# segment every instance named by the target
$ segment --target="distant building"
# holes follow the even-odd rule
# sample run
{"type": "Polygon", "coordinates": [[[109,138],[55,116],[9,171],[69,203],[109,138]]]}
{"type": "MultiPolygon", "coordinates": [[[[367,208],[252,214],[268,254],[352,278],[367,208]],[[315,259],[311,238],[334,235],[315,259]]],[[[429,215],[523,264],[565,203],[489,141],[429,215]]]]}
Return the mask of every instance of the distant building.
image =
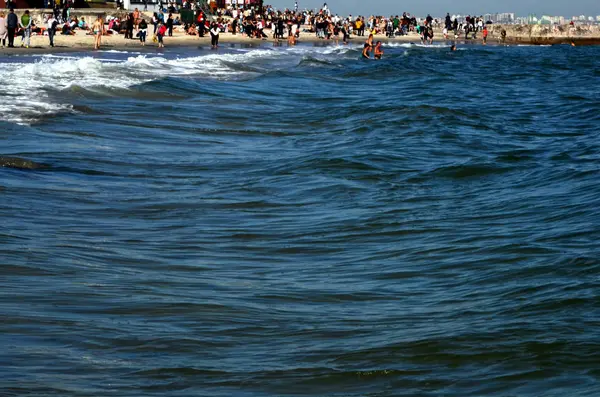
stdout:
{"type": "Polygon", "coordinates": [[[527,24],[537,24],[539,21],[536,15],[534,14],[529,14],[527,18],[527,24]]]}
{"type": "Polygon", "coordinates": [[[489,13],[482,16],[485,21],[490,21],[494,23],[496,23],[511,24],[516,22],[515,14],[513,13],[499,13],[493,14],[489,13]]]}
{"type": "Polygon", "coordinates": [[[551,16],[545,15],[537,22],[540,24],[551,24],[555,25],[560,24],[558,25],[567,24],[566,19],[562,16],[551,16]]]}

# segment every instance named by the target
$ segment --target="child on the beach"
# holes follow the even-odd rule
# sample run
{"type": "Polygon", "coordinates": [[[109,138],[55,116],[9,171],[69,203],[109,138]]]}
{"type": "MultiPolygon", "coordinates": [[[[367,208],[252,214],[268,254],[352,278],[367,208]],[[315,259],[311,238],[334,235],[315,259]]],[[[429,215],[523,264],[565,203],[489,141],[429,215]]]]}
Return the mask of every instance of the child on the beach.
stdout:
{"type": "Polygon", "coordinates": [[[157,31],[158,47],[160,48],[164,48],[164,44],[163,40],[164,36],[167,31],[167,27],[163,22],[159,22],[158,30],[157,31]]]}

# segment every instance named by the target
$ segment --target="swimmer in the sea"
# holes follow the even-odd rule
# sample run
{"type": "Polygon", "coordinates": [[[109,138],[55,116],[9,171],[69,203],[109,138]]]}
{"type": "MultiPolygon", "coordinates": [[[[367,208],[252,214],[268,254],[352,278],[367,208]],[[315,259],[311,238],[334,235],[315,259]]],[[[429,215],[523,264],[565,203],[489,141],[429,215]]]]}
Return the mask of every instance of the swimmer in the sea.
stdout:
{"type": "Polygon", "coordinates": [[[373,34],[370,34],[368,37],[367,41],[366,39],[366,44],[370,45],[369,46],[369,47],[373,47],[373,34]]]}
{"type": "Polygon", "coordinates": [[[362,56],[363,58],[370,59],[370,52],[371,48],[368,43],[365,43],[363,47],[362,56]]]}
{"type": "Polygon", "coordinates": [[[377,41],[377,42],[374,48],[374,58],[377,59],[381,59],[383,55],[383,51],[381,47],[381,41],[377,41]]]}
{"type": "Polygon", "coordinates": [[[457,45],[453,44],[450,49],[452,51],[456,51],[456,46],[457,45]]]}

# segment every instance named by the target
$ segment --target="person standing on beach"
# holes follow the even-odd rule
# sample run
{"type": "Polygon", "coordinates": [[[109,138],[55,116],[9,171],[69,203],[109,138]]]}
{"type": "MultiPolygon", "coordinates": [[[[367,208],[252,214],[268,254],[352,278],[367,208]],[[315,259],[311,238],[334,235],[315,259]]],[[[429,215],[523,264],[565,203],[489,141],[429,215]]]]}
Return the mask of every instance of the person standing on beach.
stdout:
{"type": "Polygon", "coordinates": [[[136,7],[133,13],[134,29],[138,30],[139,29],[138,27],[140,20],[140,12],[137,8],[136,7]]]}
{"type": "Polygon", "coordinates": [[[147,28],[148,26],[145,20],[145,19],[142,18],[138,26],[139,32],[139,36],[140,42],[142,46],[145,46],[146,39],[147,33],[147,28]]]}
{"type": "Polygon", "coordinates": [[[203,11],[200,10],[198,13],[197,18],[198,31],[199,37],[204,37],[205,19],[205,17],[203,11]]]}
{"type": "Polygon", "coordinates": [[[454,32],[454,38],[457,39],[458,37],[458,22],[457,18],[455,18],[452,25],[452,28],[454,32]]]}
{"type": "Polygon", "coordinates": [[[430,14],[428,14],[425,21],[425,26],[432,26],[433,19],[430,14]]]}
{"type": "Polygon", "coordinates": [[[164,44],[163,39],[167,29],[166,25],[162,22],[160,22],[159,25],[157,33],[158,45],[159,48],[164,48],[164,44]]]}
{"type": "Polygon", "coordinates": [[[166,23],[168,30],[168,36],[171,37],[173,36],[173,18],[172,13],[169,13],[168,18],[166,23]]]}
{"type": "Polygon", "coordinates": [[[134,16],[133,13],[127,14],[127,18],[125,24],[125,34],[124,38],[127,39],[133,39],[134,20],[134,16]]]}
{"type": "Polygon", "coordinates": [[[237,16],[233,19],[233,20],[231,24],[232,34],[233,35],[235,36],[237,34],[237,30],[239,22],[239,20],[237,16]]]}
{"type": "Polygon", "coordinates": [[[92,28],[92,32],[94,35],[95,40],[94,45],[94,49],[97,50],[100,48],[101,44],[101,39],[102,35],[104,32],[104,22],[101,15],[98,15],[97,20],[93,23],[92,28]]]}
{"type": "Polygon", "coordinates": [[[23,32],[21,47],[24,47],[29,48],[30,44],[31,33],[32,19],[30,15],[28,10],[26,10],[24,14],[22,16],[20,22],[20,27],[22,28],[23,32]]]}
{"type": "Polygon", "coordinates": [[[268,37],[264,32],[264,24],[261,18],[257,22],[257,30],[259,38],[264,39],[265,39],[268,37]]]}
{"type": "Polygon", "coordinates": [[[339,39],[340,27],[338,23],[336,23],[333,27],[333,37],[336,45],[340,44],[339,43],[339,39]]]}
{"type": "Polygon", "coordinates": [[[486,25],[485,27],[484,25],[482,34],[483,36],[483,45],[485,45],[487,44],[488,30],[486,25]]]}
{"type": "Polygon", "coordinates": [[[210,28],[211,44],[212,48],[215,49],[218,47],[219,35],[219,29],[216,23],[213,22],[211,29],[210,28]]]}
{"type": "Polygon", "coordinates": [[[9,13],[7,17],[6,28],[7,26],[8,43],[8,47],[10,48],[14,48],[14,39],[16,31],[18,27],[18,19],[15,13],[14,14],[14,9],[11,8],[9,13]]]}
{"type": "MultiPolygon", "coordinates": [[[[277,21],[277,29],[278,37],[279,39],[283,39],[284,33],[284,22],[283,17],[279,17],[277,21]]],[[[288,36],[290,35],[288,31],[288,36]]]]}
{"type": "Polygon", "coordinates": [[[348,31],[349,28],[347,24],[344,23],[341,28],[341,32],[343,36],[343,44],[347,45],[348,43],[349,38],[348,31]]]}
{"type": "Polygon", "coordinates": [[[52,47],[54,47],[54,37],[56,32],[56,28],[58,25],[58,23],[55,18],[53,14],[49,14],[47,21],[47,28],[50,45],[52,47]]]}
{"type": "Polygon", "coordinates": [[[6,39],[8,35],[7,27],[7,23],[4,12],[0,12],[0,42],[3,49],[6,45],[6,39]]]}

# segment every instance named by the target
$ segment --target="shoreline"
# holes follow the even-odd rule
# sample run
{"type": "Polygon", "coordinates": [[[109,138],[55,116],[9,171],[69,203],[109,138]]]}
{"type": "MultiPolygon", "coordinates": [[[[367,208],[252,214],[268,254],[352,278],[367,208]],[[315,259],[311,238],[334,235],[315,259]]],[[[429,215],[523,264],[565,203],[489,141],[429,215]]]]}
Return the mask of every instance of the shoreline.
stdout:
{"type": "MultiPolygon", "coordinates": [[[[15,48],[0,48],[0,55],[28,55],[70,52],[97,52],[93,48],[93,36],[82,34],[80,30],[75,36],[64,36],[59,34],[55,36],[55,47],[49,47],[48,36],[32,36],[30,48],[20,48],[20,38],[15,38],[15,48]]],[[[165,47],[160,49],[151,39],[147,39],[145,47],[141,45],[138,39],[124,39],[124,35],[113,35],[103,36],[100,51],[115,50],[126,51],[130,50],[152,52],[156,50],[160,52],[169,52],[170,49],[186,47],[194,47],[211,48],[211,38],[207,35],[202,38],[195,36],[186,35],[180,32],[174,32],[173,37],[164,37],[165,47]]],[[[240,34],[234,35],[230,33],[220,33],[219,47],[224,48],[235,46],[239,46],[247,48],[255,48],[275,45],[277,42],[270,37],[264,40],[260,39],[251,39],[240,34]]],[[[297,45],[332,46],[336,45],[334,40],[319,39],[311,33],[302,33],[297,45]]],[[[420,44],[420,36],[414,35],[388,38],[383,35],[375,36],[375,40],[380,40],[385,44],[393,43],[420,44]]],[[[366,36],[353,36],[347,45],[355,45],[362,44],[366,40],[366,36]]],[[[278,42],[279,46],[287,46],[287,40],[283,39],[278,42]]],[[[437,38],[434,43],[443,43],[452,41],[437,38]]],[[[481,40],[473,41],[473,44],[480,44],[481,40]]],[[[340,39],[339,45],[344,45],[340,39]]]]}
{"type": "MultiPolygon", "coordinates": [[[[30,48],[20,48],[20,38],[15,38],[15,48],[0,48],[0,55],[4,56],[19,55],[38,55],[58,53],[87,52],[97,52],[93,47],[93,36],[84,34],[80,30],[77,35],[67,36],[56,34],[55,39],[55,47],[50,47],[47,36],[32,36],[30,48]]],[[[150,38],[143,47],[137,39],[126,39],[121,35],[115,35],[103,36],[102,45],[99,51],[140,51],[152,53],[157,50],[161,53],[184,47],[198,47],[210,49],[210,37],[191,36],[178,32],[173,37],[165,37],[165,48],[159,48],[150,38]]],[[[600,39],[594,38],[580,38],[576,39],[562,38],[542,38],[535,40],[514,38],[503,43],[493,38],[488,38],[488,45],[569,45],[572,39],[576,45],[600,45],[600,39]]],[[[222,48],[237,46],[251,48],[277,44],[272,38],[264,39],[251,39],[245,36],[226,33],[221,33],[219,43],[222,48]]],[[[416,34],[411,35],[389,38],[384,35],[375,35],[374,40],[382,42],[384,47],[390,44],[421,44],[420,36],[416,34]]],[[[337,45],[334,40],[319,39],[311,33],[303,33],[298,41],[298,45],[327,46],[337,45]]],[[[447,39],[436,37],[433,44],[445,43],[449,46],[455,43],[460,46],[471,45],[482,45],[482,40],[447,39]]],[[[352,36],[347,45],[353,45],[362,44],[367,36],[352,36]]],[[[288,46],[286,39],[278,41],[280,46],[288,46]]],[[[340,40],[338,45],[344,45],[340,40]]]]}

